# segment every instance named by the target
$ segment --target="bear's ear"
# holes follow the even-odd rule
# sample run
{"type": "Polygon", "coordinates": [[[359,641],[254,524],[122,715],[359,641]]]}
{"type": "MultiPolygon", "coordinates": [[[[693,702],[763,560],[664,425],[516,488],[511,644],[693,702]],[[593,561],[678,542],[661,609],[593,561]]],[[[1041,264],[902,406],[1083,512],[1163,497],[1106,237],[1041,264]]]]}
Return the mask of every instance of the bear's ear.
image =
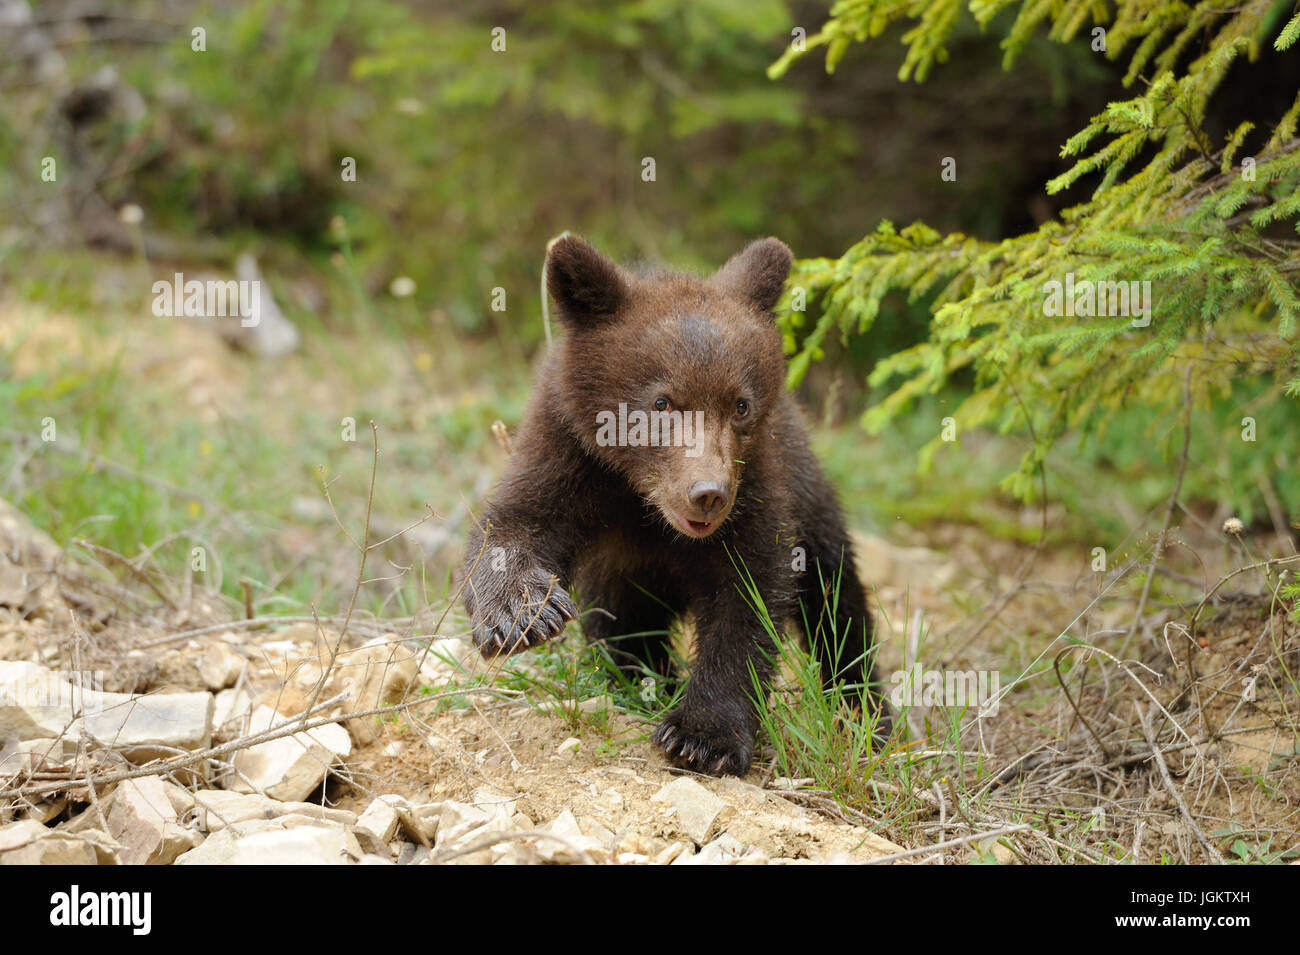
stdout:
{"type": "Polygon", "coordinates": [[[566,234],[549,244],[546,262],[547,289],[557,304],[562,318],[572,326],[594,326],[612,317],[626,300],[627,287],[616,265],[581,238],[566,234]]]}
{"type": "Polygon", "coordinates": [[[710,282],[721,291],[745,301],[765,313],[770,312],[780,298],[793,261],[792,253],[784,243],[772,236],[751,243],[715,273],[710,282]]]}

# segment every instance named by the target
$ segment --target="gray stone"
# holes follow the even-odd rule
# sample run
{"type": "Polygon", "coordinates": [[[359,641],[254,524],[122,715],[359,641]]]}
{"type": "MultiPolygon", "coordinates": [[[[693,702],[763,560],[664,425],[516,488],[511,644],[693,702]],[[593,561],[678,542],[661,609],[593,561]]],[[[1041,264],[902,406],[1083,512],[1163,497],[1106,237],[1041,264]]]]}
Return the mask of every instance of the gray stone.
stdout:
{"type": "Polygon", "coordinates": [[[291,815],[273,819],[251,820],[236,823],[209,837],[201,846],[177,858],[177,865],[344,865],[360,861],[365,854],[353,834],[342,826],[330,825],[305,816],[291,815]]]}
{"type": "Polygon", "coordinates": [[[255,709],[251,697],[246,689],[223,689],[215,695],[213,719],[213,740],[219,742],[233,741],[245,733],[247,722],[255,709]]]}
{"type": "Polygon", "coordinates": [[[88,830],[84,833],[74,834],[51,829],[34,820],[25,820],[0,827],[0,865],[85,865],[116,864],[118,847],[101,830],[88,830]]]}
{"type": "Polygon", "coordinates": [[[185,791],[154,776],[126,780],[119,784],[107,800],[104,809],[110,833],[121,847],[120,857],[122,864],[133,865],[168,865],[181,854],[194,848],[202,842],[202,835],[182,825],[175,803],[184,804],[185,800],[173,796],[168,790],[176,790],[184,796],[189,796],[185,791]]]}
{"type": "MultiPolygon", "coordinates": [[[[358,649],[342,656],[339,661],[343,685],[352,689],[352,700],[348,708],[353,711],[365,711],[401,702],[414,684],[418,675],[417,657],[415,652],[394,636],[373,639],[358,649]]],[[[347,722],[347,729],[359,744],[371,743],[380,733],[380,721],[375,715],[352,719],[347,722]]]]}
{"type": "Polygon", "coordinates": [[[357,821],[356,814],[346,810],[326,808],[312,803],[279,801],[259,794],[248,794],[219,790],[203,790],[193,794],[197,821],[206,832],[216,833],[230,825],[251,820],[264,820],[291,815],[295,815],[339,825],[354,825],[357,821]]]}
{"type": "Polygon", "coordinates": [[[392,840],[399,826],[398,808],[407,808],[407,801],[399,795],[383,795],[373,800],[357,820],[356,826],[369,832],[381,843],[387,843],[392,840]]]}
{"type": "Polygon", "coordinates": [[[692,855],[688,853],[678,857],[673,864],[678,865],[712,865],[738,862],[746,854],[746,846],[726,833],[724,833],[716,839],[701,848],[700,852],[692,855]]]}
{"type": "MultiPolygon", "coordinates": [[[[301,801],[321,784],[332,767],[351,753],[351,742],[346,731],[336,724],[325,724],[314,729],[267,741],[238,752],[232,761],[237,774],[227,788],[237,792],[263,792],[274,799],[285,801],[301,801]]],[[[250,721],[249,733],[254,734],[284,723],[284,718],[267,706],[257,708],[250,721]]]]}
{"type": "Polygon", "coordinates": [[[455,845],[471,832],[486,826],[492,821],[492,815],[484,810],[472,805],[452,800],[447,800],[442,803],[439,824],[437,828],[437,845],[440,849],[455,845]]]}
{"type": "Polygon", "coordinates": [[[409,843],[403,843],[395,864],[402,865],[417,865],[428,864],[433,855],[427,847],[419,846],[409,843]]]}
{"type": "Polygon", "coordinates": [[[695,780],[688,777],[679,777],[661,788],[651,799],[655,802],[670,805],[676,810],[676,824],[680,830],[699,846],[707,842],[720,818],[728,808],[727,804],[695,780]]]}
{"type": "Polygon", "coordinates": [[[0,661],[0,739],[24,740],[58,738],[77,741],[84,733],[137,763],[169,754],[168,749],[196,749],[210,744],[213,700],[209,693],[186,693],[137,695],[101,692],[85,687],[77,687],[54,671],[34,663],[0,661]]]}
{"type": "Polygon", "coordinates": [[[557,839],[539,839],[536,852],[543,860],[558,864],[579,864],[589,859],[596,863],[608,863],[611,855],[608,848],[597,838],[583,833],[581,825],[571,811],[567,809],[540,829],[551,834],[557,839]]]}
{"type": "Polygon", "coordinates": [[[245,659],[232,647],[223,641],[218,640],[207,643],[197,661],[198,674],[210,691],[219,691],[231,686],[237,681],[246,663],[245,659]]]}
{"type": "Polygon", "coordinates": [[[68,763],[64,756],[64,745],[62,740],[44,739],[21,740],[11,739],[6,742],[0,741],[0,780],[4,780],[15,775],[36,770],[52,770],[65,767],[68,763]]]}

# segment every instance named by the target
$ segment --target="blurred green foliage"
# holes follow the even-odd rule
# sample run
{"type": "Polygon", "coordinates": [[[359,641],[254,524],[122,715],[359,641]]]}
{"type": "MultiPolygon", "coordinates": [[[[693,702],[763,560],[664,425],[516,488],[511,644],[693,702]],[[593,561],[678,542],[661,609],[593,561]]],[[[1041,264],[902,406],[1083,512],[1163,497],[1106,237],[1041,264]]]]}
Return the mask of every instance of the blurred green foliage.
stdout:
{"type": "MultiPolygon", "coordinates": [[[[1122,92],[1123,65],[1091,52],[1087,43],[1024,28],[1017,4],[997,2],[920,32],[901,22],[911,0],[873,5],[890,14],[866,31],[884,43],[838,43],[833,78],[814,57],[791,57],[791,32],[802,25],[814,42],[827,5],[796,0],[631,0],[619,3],[306,0],[105,0],[92,11],[71,0],[45,0],[34,15],[66,62],[65,75],[41,79],[20,58],[0,56],[0,288],[98,324],[134,297],[130,283],[118,298],[76,243],[103,244],[160,266],[226,269],[242,248],[256,248],[277,298],[339,368],[358,363],[355,341],[383,336],[438,354],[428,392],[448,396],[429,419],[407,407],[397,421],[421,436],[392,453],[414,474],[431,448],[441,475],[462,493],[471,469],[451,463],[479,456],[491,420],[518,421],[530,357],[541,339],[538,275],[545,240],[566,229],[583,233],[620,260],[652,259],[707,270],[757,234],[781,235],[804,261],[794,280],[822,293],[784,320],[804,391],[832,425],[896,390],[909,355],[927,354],[930,372],[943,349],[924,350],[938,311],[975,284],[1007,235],[1030,235],[1101,185],[1101,167],[1049,196],[1043,185],[1066,170],[1060,146],[1122,92]],[[117,71],[137,105],[96,110],[91,92],[107,67],[117,71]],[[895,40],[918,52],[913,76],[940,61],[921,87],[899,83],[895,40]],[[500,359],[458,364],[464,343],[486,344],[500,359]],[[128,203],[143,208],[141,229],[123,227],[115,213],[128,203]],[[881,217],[933,226],[871,233],[881,217]],[[953,231],[970,239],[954,258],[939,237],[953,231]],[[1004,37],[1015,37],[1016,69],[1003,72],[1004,37]],[[59,160],[58,182],[39,178],[45,156],[59,160]],[[396,276],[415,280],[410,298],[389,292],[396,276]],[[957,181],[940,180],[941,162],[957,157],[957,181]],[[489,307],[496,287],[508,293],[505,313],[489,307]],[[195,27],[204,29],[205,51],[192,49],[195,27]],[[655,160],[654,181],[642,179],[645,158],[655,160]]],[[[969,363],[940,368],[936,395],[924,394],[878,438],[840,430],[823,449],[861,522],[964,516],[1016,537],[1015,500],[997,481],[1016,457],[1036,465],[1013,401],[1003,436],[925,477],[910,465],[963,397],[988,384],[969,363]],[[861,468],[867,441],[876,468],[861,468]]],[[[1206,401],[1187,487],[1194,496],[1228,502],[1247,518],[1264,513],[1256,471],[1270,471],[1285,502],[1298,492],[1284,462],[1300,450],[1289,407],[1267,401],[1272,381],[1237,381],[1223,364],[1206,401]],[[1259,448],[1223,438],[1245,413],[1259,419],[1259,448]]],[[[1089,495],[1107,469],[1142,508],[1161,495],[1174,428],[1136,401],[1102,429],[1100,417],[1068,419],[1087,436],[1052,458],[1070,514],[1095,527],[1117,518],[1089,495]]],[[[1242,104],[1276,123],[1278,91],[1232,83],[1230,77],[1200,120],[1217,143],[1229,139],[1242,104]]],[[[1025,375],[1038,434],[1064,403],[1047,399],[1064,364],[1047,364],[1025,375]]],[[[81,432],[129,458],[135,414],[91,423],[81,432]]],[[[29,417],[56,400],[42,391],[4,394],[5,409],[29,417]]],[[[103,399],[80,388],[59,409],[111,413],[103,399]]],[[[1270,320],[1243,316],[1219,327],[1249,336],[1270,320]]],[[[1003,316],[1019,299],[993,296],[978,307],[1003,316]]],[[[71,522],[96,511],[93,497],[63,512],[71,522]]],[[[308,442],[293,458],[315,463],[324,450],[308,442]]],[[[841,25],[871,4],[837,5],[841,25]]],[[[357,417],[395,415],[378,398],[357,417]]],[[[425,493],[415,480],[405,493],[417,504],[425,493]]],[[[1032,498],[1034,481],[1013,488],[1032,498]]]]}
{"type": "MultiPolygon", "coordinates": [[[[886,209],[978,232],[1003,230],[1024,221],[1027,189],[1084,107],[1077,91],[1104,76],[1088,57],[1027,54],[1034,84],[999,76],[996,44],[973,33],[964,38],[966,65],[936,99],[909,113],[897,96],[887,56],[858,63],[860,82],[829,87],[816,69],[796,71],[779,84],[766,77],[767,66],[789,46],[794,27],[821,19],[822,9],[775,0],[645,0],[597,5],[564,0],[475,4],[339,0],[246,0],[236,4],[157,0],[108,0],[91,15],[73,3],[51,0],[39,10],[68,62],[65,81],[32,84],[17,62],[1,69],[0,182],[14,228],[0,241],[49,242],[33,204],[64,189],[77,194],[77,216],[90,192],[110,210],[135,202],[145,211],[144,233],[218,241],[162,243],[162,257],[227,259],[246,244],[323,278],[331,325],[361,329],[377,318],[392,327],[419,328],[429,309],[444,310],[460,330],[517,338],[528,348],[540,339],[538,273],[545,240],[567,229],[587,235],[615,256],[711,269],[753,236],[776,233],[805,256],[837,253],[886,209]],[[70,122],[66,86],[89,83],[106,65],[118,70],[144,107],[70,122]],[[933,175],[941,156],[956,150],[973,157],[971,181],[936,192],[933,175]],[[1024,131],[1015,165],[1000,164],[989,133],[1012,120],[1024,131]],[[414,308],[387,308],[392,278],[415,279],[414,308]],[[39,163],[48,154],[61,162],[58,184],[38,181],[39,163]],[[346,237],[353,276],[340,276],[338,255],[346,237]],[[491,312],[491,293],[506,289],[507,312],[491,312]],[[193,28],[203,27],[206,50],[193,50],[193,28]],[[987,114],[980,108],[992,95],[1005,105],[987,114]],[[355,160],[355,182],[342,176],[347,159],[355,160]],[[647,158],[654,160],[654,181],[642,178],[647,158]],[[353,280],[378,309],[360,304],[353,280]]],[[[908,312],[908,344],[922,336],[924,316],[908,312]]]]}

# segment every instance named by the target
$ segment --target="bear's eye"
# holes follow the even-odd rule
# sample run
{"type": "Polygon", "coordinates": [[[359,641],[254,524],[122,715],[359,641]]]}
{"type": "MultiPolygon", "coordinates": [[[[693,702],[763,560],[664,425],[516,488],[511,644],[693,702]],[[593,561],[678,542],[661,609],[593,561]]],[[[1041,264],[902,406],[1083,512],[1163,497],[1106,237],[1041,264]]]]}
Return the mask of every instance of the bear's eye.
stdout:
{"type": "Polygon", "coordinates": [[[659,412],[667,412],[671,410],[672,406],[671,400],[664,396],[658,396],[654,403],[654,409],[659,412]]]}
{"type": "Polygon", "coordinates": [[[749,403],[744,399],[738,399],[735,406],[735,416],[738,418],[744,418],[749,414],[750,408],[749,403]]]}

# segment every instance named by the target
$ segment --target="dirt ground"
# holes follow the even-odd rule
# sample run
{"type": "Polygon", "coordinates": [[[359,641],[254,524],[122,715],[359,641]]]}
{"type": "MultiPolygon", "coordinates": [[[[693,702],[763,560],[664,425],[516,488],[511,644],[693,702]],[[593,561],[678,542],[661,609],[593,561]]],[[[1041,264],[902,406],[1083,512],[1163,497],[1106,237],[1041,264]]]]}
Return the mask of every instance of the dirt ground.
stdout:
{"type": "MultiPolygon", "coordinates": [[[[1296,847],[1300,773],[1294,729],[1294,676],[1300,666],[1300,628],[1257,596],[1227,598],[1209,614],[1189,652],[1170,652],[1177,637],[1147,643],[1129,665],[1099,659],[1066,675],[1069,699],[1041,673],[1011,695],[997,715],[970,723],[959,745],[982,759],[962,764],[960,788],[935,785],[958,767],[953,742],[942,742],[925,710],[913,710],[894,756],[919,753],[910,795],[900,800],[896,773],[882,773],[878,801],[848,806],[805,780],[779,779],[771,762],[761,760],[745,779],[698,780],[724,804],[707,837],[690,838],[657,793],[679,776],[647,741],[651,724],[598,698],[586,702],[531,699],[519,691],[479,688],[441,700],[447,686],[464,686],[489,669],[458,635],[434,645],[464,666],[460,672],[427,657],[409,691],[430,700],[370,721],[374,738],[358,742],[306,801],[359,814],[378,796],[398,795],[415,808],[463,804],[499,814],[518,832],[559,825],[609,848],[606,861],[819,862],[873,859],[1042,818],[1039,826],[899,861],[1049,861],[1105,861],[1129,854],[1144,861],[1270,860],[1296,847]],[[1158,739],[1165,770],[1153,764],[1148,739],[1158,739]],[[1254,694],[1243,694],[1243,681],[1254,681],[1254,694]]],[[[232,703],[211,742],[238,740],[247,730],[240,717],[265,704],[288,716],[355,686],[357,648],[375,638],[408,648],[390,622],[361,619],[329,668],[337,631],[311,623],[251,628],[231,615],[227,601],[197,598],[184,610],[122,602],[102,574],[76,573],[18,599],[0,598],[0,660],[37,660],[57,670],[75,667],[104,673],[104,690],[141,694],[216,690],[202,668],[216,647],[239,664],[232,703]]],[[[84,784],[39,801],[39,816],[55,827],[91,809],[84,784]]],[[[456,862],[539,861],[536,844],[510,841],[455,857],[456,862]]],[[[875,543],[878,552],[903,561],[935,560],[938,552],[875,543]]],[[[184,776],[190,789],[221,784],[229,769],[221,758],[206,761],[207,783],[184,776]]],[[[1001,619],[1009,627],[1023,609],[1011,601],[1001,619]]],[[[345,701],[326,712],[341,719],[355,710],[345,701]]],[[[989,650],[973,645],[963,659],[978,660],[989,650]]],[[[886,654],[900,654],[899,641],[888,640],[886,654]]],[[[23,781],[9,777],[11,795],[23,781]]]]}

